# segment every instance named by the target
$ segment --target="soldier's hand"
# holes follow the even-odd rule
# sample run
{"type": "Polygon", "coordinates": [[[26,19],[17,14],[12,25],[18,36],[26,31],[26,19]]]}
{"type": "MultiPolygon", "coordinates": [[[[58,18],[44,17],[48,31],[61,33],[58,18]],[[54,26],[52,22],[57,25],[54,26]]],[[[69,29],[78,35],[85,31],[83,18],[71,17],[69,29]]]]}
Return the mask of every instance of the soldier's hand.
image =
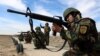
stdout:
{"type": "Polygon", "coordinates": [[[61,32],[62,26],[57,25],[59,24],[53,23],[52,30],[56,32],[61,32]]]}

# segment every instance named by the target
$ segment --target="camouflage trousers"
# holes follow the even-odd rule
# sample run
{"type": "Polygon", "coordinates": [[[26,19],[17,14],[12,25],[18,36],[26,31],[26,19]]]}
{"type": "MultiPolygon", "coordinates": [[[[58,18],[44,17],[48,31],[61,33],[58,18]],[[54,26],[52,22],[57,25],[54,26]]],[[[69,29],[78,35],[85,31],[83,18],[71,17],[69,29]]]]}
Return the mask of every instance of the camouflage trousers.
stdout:
{"type": "Polygon", "coordinates": [[[45,33],[45,41],[46,45],[49,45],[49,33],[45,33]]]}

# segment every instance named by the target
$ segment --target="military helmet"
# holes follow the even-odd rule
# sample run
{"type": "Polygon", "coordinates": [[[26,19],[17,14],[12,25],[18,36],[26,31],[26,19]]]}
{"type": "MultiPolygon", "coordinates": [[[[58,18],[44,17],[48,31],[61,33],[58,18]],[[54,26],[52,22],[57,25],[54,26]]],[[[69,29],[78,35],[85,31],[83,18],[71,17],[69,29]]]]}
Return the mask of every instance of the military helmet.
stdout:
{"type": "Polygon", "coordinates": [[[36,27],[35,30],[41,30],[40,27],[36,27]]]}
{"type": "Polygon", "coordinates": [[[70,13],[79,14],[81,18],[81,12],[80,11],[76,9],[71,7],[71,8],[66,9],[63,14],[64,19],[66,22],[66,18],[70,13]]]}
{"type": "Polygon", "coordinates": [[[45,23],[45,25],[50,25],[47,23],[45,23]]]}

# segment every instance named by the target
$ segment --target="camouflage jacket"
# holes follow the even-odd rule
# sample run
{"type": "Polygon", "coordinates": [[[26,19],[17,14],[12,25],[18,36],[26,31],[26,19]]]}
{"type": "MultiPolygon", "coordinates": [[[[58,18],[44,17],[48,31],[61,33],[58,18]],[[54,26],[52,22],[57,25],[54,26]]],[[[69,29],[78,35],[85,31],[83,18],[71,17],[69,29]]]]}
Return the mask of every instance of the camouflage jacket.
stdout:
{"type": "Polygon", "coordinates": [[[95,23],[93,20],[90,19],[90,18],[85,18],[79,21],[79,22],[76,22],[72,24],[72,26],[71,27],[69,27],[69,29],[67,31],[64,31],[64,29],[61,31],[61,33],[60,33],[63,39],[69,40],[71,42],[71,44],[70,43],[71,47],[73,47],[73,45],[75,45],[76,44],[79,43],[78,41],[82,41],[85,42],[85,44],[87,44],[86,41],[90,42],[92,45],[94,42],[97,41],[98,38],[98,33],[97,33],[97,30],[96,27],[94,23],[95,23]],[[94,39],[94,41],[91,40],[94,39]],[[93,22],[92,21],[93,21],[93,22]],[[91,42],[92,42],[92,43],[91,42]]]}
{"type": "Polygon", "coordinates": [[[41,28],[44,28],[44,32],[47,33],[49,33],[51,30],[49,26],[43,26],[45,27],[41,26],[41,28]]]}

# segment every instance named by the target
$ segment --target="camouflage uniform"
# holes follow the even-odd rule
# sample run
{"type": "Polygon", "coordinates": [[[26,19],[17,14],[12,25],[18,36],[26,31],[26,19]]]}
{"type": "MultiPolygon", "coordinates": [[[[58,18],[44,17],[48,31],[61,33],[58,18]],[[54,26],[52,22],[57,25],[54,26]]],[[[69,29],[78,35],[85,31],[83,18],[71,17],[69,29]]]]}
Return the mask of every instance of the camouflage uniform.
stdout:
{"type": "Polygon", "coordinates": [[[21,33],[18,38],[20,42],[21,41],[24,41],[24,37],[22,33],[21,33]]]}
{"type": "MultiPolygon", "coordinates": [[[[70,54],[72,54],[72,56],[81,56],[83,55],[84,56],[84,54],[89,53],[93,53],[90,51],[93,51],[93,46],[95,42],[92,41],[92,38],[96,41],[98,38],[97,30],[95,26],[95,22],[91,19],[89,18],[85,18],[81,19],[81,15],[80,11],[76,10],[78,9],[73,8],[69,8],[65,10],[64,14],[65,22],[66,20],[67,22],[66,17],[68,17],[69,14],[73,15],[74,19],[74,20],[75,21],[70,24],[68,24],[68,32],[67,30],[66,35],[62,29],[61,34],[63,38],[64,39],[68,40],[70,44],[69,43],[70,47],[74,50],[72,51],[70,50],[64,53],[63,56],[71,56],[70,54]],[[79,14],[80,18],[75,15],[75,14],[79,14]]],[[[89,55],[91,54],[87,54],[89,55]]]]}
{"type": "Polygon", "coordinates": [[[42,25],[41,28],[44,28],[44,32],[45,36],[46,45],[49,45],[49,34],[51,30],[48,23],[46,23],[44,27],[42,25]]]}
{"type": "Polygon", "coordinates": [[[35,46],[37,49],[40,49],[40,48],[45,48],[45,39],[44,39],[44,35],[43,32],[41,31],[40,27],[37,27],[35,29],[36,30],[36,33],[39,39],[36,38],[34,39],[34,44],[35,44],[35,46]],[[41,44],[40,41],[43,43],[41,44]],[[41,40],[39,41],[39,39],[41,40]],[[43,45],[42,45],[43,44],[43,45]]]}
{"type": "Polygon", "coordinates": [[[27,30],[25,39],[26,43],[31,43],[32,39],[32,37],[30,31],[28,31],[27,30]]]}

